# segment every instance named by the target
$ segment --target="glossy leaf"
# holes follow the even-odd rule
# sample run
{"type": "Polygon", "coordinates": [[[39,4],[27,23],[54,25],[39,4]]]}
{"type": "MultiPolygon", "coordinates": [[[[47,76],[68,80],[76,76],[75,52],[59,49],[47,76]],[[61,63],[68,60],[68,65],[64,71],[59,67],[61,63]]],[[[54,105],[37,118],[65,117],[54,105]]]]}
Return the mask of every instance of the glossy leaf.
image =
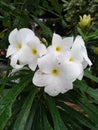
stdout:
{"type": "Polygon", "coordinates": [[[48,96],[47,99],[47,101],[49,109],[50,112],[54,123],[54,130],[67,130],[67,128],[64,123],[60,116],[59,112],[56,106],[54,99],[48,96]]]}
{"type": "Polygon", "coordinates": [[[31,130],[33,121],[35,116],[37,116],[35,114],[38,106],[38,102],[36,102],[32,104],[32,107],[28,117],[27,121],[25,125],[25,128],[23,129],[27,130],[31,130]]]}
{"type": "Polygon", "coordinates": [[[83,128],[86,128],[84,129],[89,128],[94,128],[94,125],[96,125],[92,122],[91,121],[86,115],[84,111],[81,109],[81,111],[79,111],[79,107],[74,104],[73,104],[70,102],[65,102],[59,101],[58,105],[61,107],[60,110],[63,111],[64,114],[62,116],[63,119],[64,117],[65,123],[66,124],[70,127],[74,126],[72,127],[78,127],[79,130],[83,128]]]}
{"type": "Polygon", "coordinates": [[[86,70],[85,73],[85,77],[86,77],[97,83],[98,83],[98,77],[95,76],[91,74],[92,73],[88,70],[86,70]]]}
{"type": "Polygon", "coordinates": [[[35,89],[33,89],[28,96],[25,101],[19,114],[16,120],[13,130],[24,130],[28,116],[30,112],[31,107],[36,94],[38,92],[37,88],[35,89]]]}
{"type": "Polygon", "coordinates": [[[4,126],[5,128],[6,123],[11,116],[11,113],[12,105],[14,102],[16,98],[19,94],[20,93],[21,93],[23,89],[27,86],[31,79],[30,80],[29,76],[27,81],[27,77],[23,78],[25,79],[22,79],[20,83],[15,85],[14,87],[13,85],[13,88],[9,90],[9,91],[6,95],[6,96],[1,99],[0,102],[0,115],[1,118],[2,117],[1,119],[0,117],[0,119],[0,123],[2,120],[2,124],[0,126],[0,130],[3,130],[4,126]],[[6,117],[4,121],[3,119],[4,116],[5,118],[6,117]]]}

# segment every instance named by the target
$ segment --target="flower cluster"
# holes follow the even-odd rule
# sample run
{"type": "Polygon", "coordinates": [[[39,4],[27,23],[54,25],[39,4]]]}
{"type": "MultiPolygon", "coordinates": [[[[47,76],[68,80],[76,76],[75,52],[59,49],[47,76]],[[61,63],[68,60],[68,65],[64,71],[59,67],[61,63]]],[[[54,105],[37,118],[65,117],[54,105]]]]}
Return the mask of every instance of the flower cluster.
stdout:
{"type": "Polygon", "coordinates": [[[59,35],[55,33],[53,34],[52,43],[51,45],[46,48],[46,47],[39,39],[34,33],[31,29],[23,28],[19,30],[15,29],[10,33],[9,38],[9,42],[10,44],[7,50],[7,57],[11,56],[10,57],[10,65],[15,69],[20,69],[24,67],[26,65],[33,71],[35,71],[32,81],[34,85],[40,87],[44,87],[44,91],[49,94],[49,95],[54,96],[58,95],[60,93],[64,93],[68,91],[69,90],[73,89],[73,82],[77,79],[81,80],[83,76],[84,70],[87,66],[87,65],[91,66],[92,64],[89,58],[88,57],[86,48],[83,40],[81,36],[78,36],[74,39],[73,37],[69,37],[63,38],[59,35]],[[36,69],[38,65],[38,69],[36,71],[36,69]]]}

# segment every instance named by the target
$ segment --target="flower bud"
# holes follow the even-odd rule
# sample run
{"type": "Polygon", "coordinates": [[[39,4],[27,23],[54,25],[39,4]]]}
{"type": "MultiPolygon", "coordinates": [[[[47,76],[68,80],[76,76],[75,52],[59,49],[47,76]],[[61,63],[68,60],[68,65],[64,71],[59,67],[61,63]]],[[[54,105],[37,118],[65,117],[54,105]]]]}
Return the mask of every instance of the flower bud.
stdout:
{"type": "Polygon", "coordinates": [[[80,20],[79,25],[81,28],[88,27],[90,26],[92,19],[89,13],[89,15],[84,14],[83,16],[84,17],[80,16],[80,20]]]}

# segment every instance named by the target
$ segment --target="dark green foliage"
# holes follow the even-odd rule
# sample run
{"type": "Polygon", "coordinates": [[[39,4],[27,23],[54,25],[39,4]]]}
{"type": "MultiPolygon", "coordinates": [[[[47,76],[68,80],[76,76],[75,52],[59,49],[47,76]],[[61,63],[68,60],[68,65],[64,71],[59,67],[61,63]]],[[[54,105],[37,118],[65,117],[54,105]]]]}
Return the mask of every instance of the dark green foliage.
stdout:
{"type": "Polygon", "coordinates": [[[7,49],[8,45],[9,45],[8,40],[8,36],[11,31],[15,28],[21,29],[19,28],[27,27],[35,31],[36,35],[43,41],[42,38],[46,38],[47,47],[51,42],[53,31],[63,36],[70,36],[74,35],[75,36],[79,34],[81,35],[85,41],[89,56],[93,64],[90,69],[85,70],[84,77],[82,81],[78,81],[74,82],[74,89],[66,93],[61,95],[61,94],[56,97],[51,97],[44,93],[43,88],[40,89],[34,86],[31,81],[34,73],[29,70],[25,69],[8,76],[12,68],[9,65],[9,60],[5,58],[5,55],[0,54],[0,130],[77,130],[98,130],[98,49],[98,0],[37,0],[0,0],[0,51],[7,49]],[[79,16],[83,16],[85,14],[90,14],[92,18],[92,26],[88,29],[83,30],[78,26],[79,20],[79,16]],[[20,83],[14,82],[20,79],[20,83]],[[34,25],[37,24],[37,26],[34,25]]]}

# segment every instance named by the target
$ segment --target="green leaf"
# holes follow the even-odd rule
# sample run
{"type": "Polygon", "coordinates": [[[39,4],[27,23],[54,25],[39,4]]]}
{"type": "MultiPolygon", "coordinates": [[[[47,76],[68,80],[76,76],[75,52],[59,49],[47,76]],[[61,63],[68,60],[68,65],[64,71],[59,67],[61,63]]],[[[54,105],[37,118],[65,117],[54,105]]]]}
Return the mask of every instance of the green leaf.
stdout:
{"type": "Polygon", "coordinates": [[[41,116],[42,120],[42,124],[43,130],[49,130],[49,123],[47,119],[47,118],[46,114],[43,110],[41,116]]]}
{"type": "Polygon", "coordinates": [[[33,91],[31,91],[24,103],[22,107],[22,109],[19,114],[16,120],[13,130],[24,130],[28,116],[30,112],[31,107],[36,94],[38,91],[38,89],[36,88],[34,88],[33,91]]]}
{"type": "Polygon", "coordinates": [[[87,94],[94,99],[94,101],[98,103],[98,88],[96,89],[92,88],[86,84],[87,83],[83,80],[81,81],[74,82],[76,83],[74,84],[76,87],[76,89],[78,89],[83,93],[81,94],[86,93],[87,94]]]}
{"type": "MultiPolygon", "coordinates": [[[[64,112],[62,116],[64,118],[65,118],[66,123],[65,121],[66,125],[67,125],[71,126],[76,127],[80,130],[81,127],[90,128],[94,128],[94,126],[95,124],[91,122],[91,120],[87,117],[86,117],[84,113],[82,113],[77,110],[74,109],[76,109],[75,105],[74,107],[72,106],[68,106],[67,107],[66,102],[59,101],[58,104],[58,106],[62,107],[59,109],[64,112]]],[[[70,101],[69,103],[71,103],[70,101]]]]}
{"type": "Polygon", "coordinates": [[[53,98],[49,96],[46,97],[46,98],[48,105],[49,110],[51,114],[54,124],[54,130],[67,130],[67,128],[64,123],[63,120],[62,120],[58,110],[56,106],[55,102],[53,98]]]}
{"type": "Polygon", "coordinates": [[[3,95],[3,92],[5,85],[6,84],[2,84],[0,87],[0,96],[3,95]]]}
{"type": "Polygon", "coordinates": [[[95,76],[91,74],[91,73],[89,70],[85,70],[84,76],[88,78],[97,83],[98,83],[98,77],[95,76]]]}
{"type": "Polygon", "coordinates": [[[38,102],[34,102],[36,103],[33,103],[31,110],[29,114],[29,116],[26,123],[25,128],[25,130],[31,130],[33,121],[34,120],[34,116],[37,116],[35,114],[38,106],[38,102]]]}
{"type": "Polygon", "coordinates": [[[88,90],[86,88],[84,93],[84,90],[82,91],[81,92],[79,88],[81,87],[81,90],[85,88],[85,84],[84,86],[81,86],[81,80],[80,83],[79,82],[76,89],[73,90],[75,91],[71,91],[65,94],[64,95],[61,99],[59,97],[59,100],[63,100],[64,102],[64,100],[68,102],[70,102],[77,105],[78,106],[83,110],[85,114],[92,122],[92,123],[97,124],[98,122],[98,111],[97,104],[93,103],[92,100],[89,99],[91,99],[89,95],[88,95],[86,91],[88,90]]]}
{"type": "Polygon", "coordinates": [[[31,15],[31,16],[38,25],[42,28],[42,32],[41,33],[43,36],[44,37],[48,39],[48,40],[52,39],[52,32],[50,28],[49,28],[37,18],[33,15],[31,15]]]}
{"type": "Polygon", "coordinates": [[[8,8],[13,11],[17,8],[10,3],[9,4],[4,2],[5,1],[0,1],[0,3],[1,5],[6,7],[7,8],[8,8]]]}
{"type": "Polygon", "coordinates": [[[53,4],[53,9],[59,14],[61,14],[62,10],[62,6],[59,4],[58,0],[54,0],[52,1],[51,2],[52,6],[53,4]]]}
{"type": "Polygon", "coordinates": [[[77,30],[83,38],[84,40],[85,38],[85,36],[81,29],[82,28],[77,27],[77,30]]]}
{"type": "Polygon", "coordinates": [[[8,120],[11,116],[11,110],[12,104],[9,104],[3,112],[1,116],[0,114],[0,130],[4,130],[3,129],[6,124],[8,120]]]}
{"type": "MultiPolygon", "coordinates": [[[[39,6],[42,10],[47,12],[57,17],[59,17],[59,16],[61,13],[61,9],[60,4],[58,4],[57,0],[56,1],[52,1],[51,3],[51,7],[50,4],[48,1],[44,1],[42,6],[39,6]],[[56,4],[55,5],[55,3],[56,3],[56,4]]],[[[48,17],[50,16],[45,16],[48,17]]]]}
{"type": "Polygon", "coordinates": [[[71,100],[71,102],[76,104],[77,105],[82,109],[83,109],[89,118],[90,119],[93,121],[91,122],[98,123],[98,109],[96,105],[95,106],[91,100],[90,101],[87,94],[86,93],[88,92],[85,92],[88,90],[84,89],[87,90],[84,92],[82,91],[82,94],[79,90],[78,92],[78,88],[82,87],[81,88],[82,90],[82,88],[85,89],[83,87],[85,87],[85,85],[84,85],[80,82],[81,84],[78,84],[77,88],[77,92],[71,93],[71,97],[69,94],[68,97],[70,102],[71,100]],[[82,86],[80,85],[82,85],[84,86],[82,86]]]}
{"type": "Polygon", "coordinates": [[[36,113],[35,113],[32,125],[32,129],[30,130],[41,130],[40,127],[41,123],[40,125],[40,112],[39,105],[36,110],[36,113]]]}
{"type": "Polygon", "coordinates": [[[93,39],[98,39],[98,29],[96,30],[95,31],[90,33],[87,35],[87,39],[90,39],[88,40],[93,39]]]}
{"type": "Polygon", "coordinates": [[[5,77],[0,79],[0,84],[5,84],[9,82],[10,81],[11,82],[12,81],[20,78],[19,75],[15,75],[13,76],[5,77]]]}
{"type": "Polygon", "coordinates": [[[11,111],[12,105],[14,102],[16,98],[28,84],[31,80],[30,76],[27,76],[23,78],[20,82],[21,83],[19,83],[14,86],[13,87],[13,88],[9,90],[9,91],[6,95],[6,96],[1,99],[0,102],[0,118],[1,116],[0,121],[1,122],[3,123],[1,124],[0,125],[0,130],[3,130],[4,126],[5,128],[6,123],[11,116],[11,111]],[[4,121],[3,118],[3,117],[5,117],[4,121]]]}
{"type": "Polygon", "coordinates": [[[52,130],[51,126],[50,126],[46,113],[47,115],[47,111],[46,108],[42,103],[40,106],[40,112],[41,122],[42,130],[52,130]]]}
{"type": "Polygon", "coordinates": [[[83,109],[87,114],[90,119],[92,119],[92,120],[96,125],[98,122],[98,111],[97,113],[98,109],[95,105],[88,103],[89,102],[85,100],[83,101],[82,101],[78,103],[79,105],[79,107],[80,105],[82,109],[83,107],[83,109]]]}

